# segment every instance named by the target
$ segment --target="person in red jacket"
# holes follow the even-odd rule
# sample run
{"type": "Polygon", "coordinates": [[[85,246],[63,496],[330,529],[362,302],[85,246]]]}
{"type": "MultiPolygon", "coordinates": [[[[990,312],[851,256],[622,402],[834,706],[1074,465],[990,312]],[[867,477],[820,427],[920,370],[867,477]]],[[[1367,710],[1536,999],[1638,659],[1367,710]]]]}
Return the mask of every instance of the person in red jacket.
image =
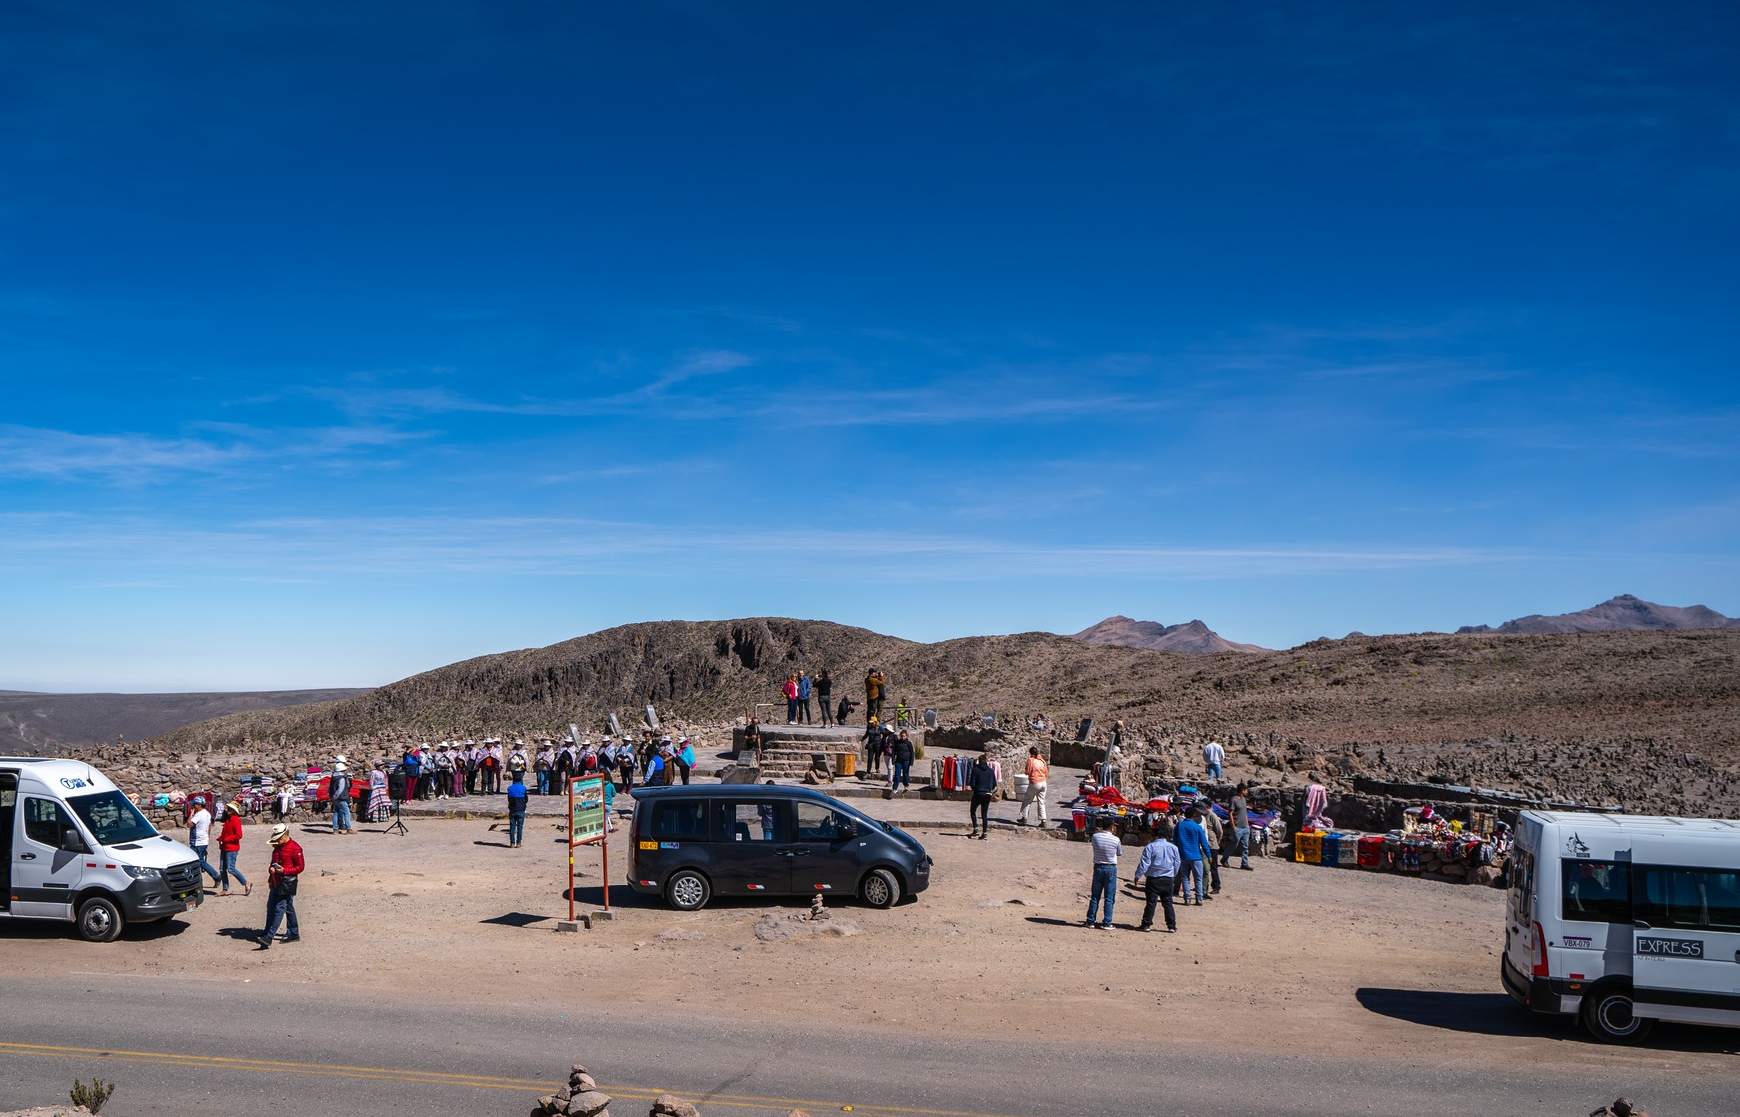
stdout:
{"type": "Polygon", "coordinates": [[[232,876],[244,886],[244,896],[251,895],[251,885],[236,865],[243,834],[243,826],[239,804],[232,802],[227,807],[219,838],[220,854],[220,896],[231,895],[229,880],[232,876]]]}
{"type": "Polygon", "coordinates": [[[300,877],[305,867],[303,849],[290,836],[287,825],[274,825],[270,840],[273,850],[269,875],[269,893],[266,926],[260,937],[258,950],[269,950],[281,919],[286,921],[285,944],[299,941],[299,925],[294,902],[300,877]]]}

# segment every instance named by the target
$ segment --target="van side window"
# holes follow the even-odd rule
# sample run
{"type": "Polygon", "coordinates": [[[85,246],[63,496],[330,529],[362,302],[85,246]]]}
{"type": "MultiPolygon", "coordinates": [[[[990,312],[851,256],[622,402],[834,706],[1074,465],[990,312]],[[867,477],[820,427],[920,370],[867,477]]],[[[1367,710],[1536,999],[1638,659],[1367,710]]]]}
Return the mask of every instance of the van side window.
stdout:
{"type": "Polygon", "coordinates": [[[837,813],[822,805],[800,801],[796,805],[797,834],[796,841],[833,841],[841,835],[841,829],[837,813]]]}
{"type": "Polygon", "coordinates": [[[1562,918],[1569,921],[1615,923],[1629,923],[1633,921],[1629,875],[1630,865],[1622,862],[1563,859],[1561,863],[1562,918]]]}
{"type": "Polygon", "coordinates": [[[651,815],[648,836],[653,839],[672,841],[704,841],[708,838],[707,817],[707,800],[697,798],[654,802],[651,815]]]}
{"type": "Polygon", "coordinates": [[[755,802],[725,801],[718,804],[723,822],[721,829],[726,841],[739,842],[772,842],[777,840],[777,805],[768,801],[755,802]]]}
{"type": "Polygon", "coordinates": [[[1740,933],[1740,873],[1729,870],[1650,866],[1640,866],[1638,870],[1637,918],[1648,921],[1655,927],[1740,933]]]}
{"type": "Polygon", "coordinates": [[[32,797],[25,797],[25,836],[36,842],[56,848],[61,845],[63,829],[70,825],[70,818],[55,800],[32,797]]]}

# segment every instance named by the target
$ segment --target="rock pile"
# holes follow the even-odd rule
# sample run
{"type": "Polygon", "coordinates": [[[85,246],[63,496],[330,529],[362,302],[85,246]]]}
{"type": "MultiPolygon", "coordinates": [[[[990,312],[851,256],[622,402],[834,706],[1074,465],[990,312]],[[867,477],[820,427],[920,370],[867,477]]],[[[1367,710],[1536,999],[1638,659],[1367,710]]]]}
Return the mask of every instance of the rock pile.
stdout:
{"type": "Polygon", "coordinates": [[[554,1093],[540,1097],[531,1112],[531,1117],[609,1117],[608,1108],[612,1099],[598,1089],[598,1083],[582,1064],[576,1063],[572,1066],[567,1085],[554,1093]]]}
{"type": "Polygon", "coordinates": [[[1611,1103],[1591,1112],[1590,1117],[1650,1117],[1646,1111],[1636,1107],[1630,1100],[1624,1097],[1620,1097],[1611,1103]]]}

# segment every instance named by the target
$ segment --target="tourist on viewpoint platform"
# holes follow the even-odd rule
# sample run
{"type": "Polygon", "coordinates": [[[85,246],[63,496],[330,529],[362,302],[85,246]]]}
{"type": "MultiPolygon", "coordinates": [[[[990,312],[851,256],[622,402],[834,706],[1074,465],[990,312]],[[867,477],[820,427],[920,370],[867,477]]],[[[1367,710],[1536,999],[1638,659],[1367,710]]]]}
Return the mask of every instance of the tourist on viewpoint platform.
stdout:
{"type": "Polygon", "coordinates": [[[829,672],[825,667],[815,678],[813,682],[815,696],[819,705],[821,722],[822,726],[828,726],[833,724],[835,720],[831,704],[832,700],[832,680],[829,672]]]}
{"type": "Polygon", "coordinates": [[[1022,800],[1018,816],[1019,825],[1026,825],[1029,805],[1037,804],[1038,825],[1043,829],[1048,824],[1046,798],[1049,766],[1041,756],[1038,747],[1030,747],[1029,756],[1025,764],[1025,772],[1028,781],[1027,788],[1022,800]]]}
{"type": "Polygon", "coordinates": [[[1103,921],[1097,924],[1100,929],[1110,929],[1118,883],[1117,872],[1121,843],[1108,820],[1100,820],[1091,839],[1092,871],[1089,906],[1082,926],[1096,926],[1096,917],[1102,898],[1104,903],[1103,921]]]}
{"type": "MultiPolygon", "coordinates": [[[[969,809],[970,828],[969,837],[976,837],[982,840],[988,836],[988,812],[992,797],[997,787],[996,775],[988,758],[982,753],[976,757],[970,769],[968,781],[971,798],[969,809]]],[[[905,739],[907,734],[903,731],[900,738],[905,739]]]]}
{"type": "Polygon", "coordinates": [[[538,795],[547,795],[551,793],[552,776],[555,760],[555,750],[548,740],[541,743],[533,763],[538,795]]]}
{"type": "Polygon", "coordinates": [[[286,924],[285,944],[299,941],[299,925],[295,904],[300,879],[305,867],[303,849],[291,837],[287,826],[279,823],[273,829],[269,840],[273,848],[268,880],[268,903],[266,924],[259,941],[258,950],[269,950],[281,920],[286,924]]]}
{"type": "Polygon", "coordinates": [[[907,733],[901,732],[889,747],[891,756],[890,779],[890,794],[903,794],[910,790],[911,770],[915,755],[915,748],[907,733]]]}
{"type": "Polygon", "coordinates": [[[791,725],[796,723],[799,709],[799,687],[796,675],[790,673],[781,688],[786,700],[786,724],[791,725]]]}
{"type": "Polygon", "coordinates": [[[812,720],[811,707],[812,689],[813,685],[810,676],[807,671],[801,671],[797,682],[798,686],[799,716],[801,722],[808,725],[812,720]]]}
{"type": "Polygon", "coordinates": [[[224,897],[231,894],[229,879],[233,876],[244,888],[244,896],[251,895],[251,886],[236,864],[243,835],[243,824],[239,805],[232,802],[228,806],[219,836],[220,864],[219,894],[224,897]]]}

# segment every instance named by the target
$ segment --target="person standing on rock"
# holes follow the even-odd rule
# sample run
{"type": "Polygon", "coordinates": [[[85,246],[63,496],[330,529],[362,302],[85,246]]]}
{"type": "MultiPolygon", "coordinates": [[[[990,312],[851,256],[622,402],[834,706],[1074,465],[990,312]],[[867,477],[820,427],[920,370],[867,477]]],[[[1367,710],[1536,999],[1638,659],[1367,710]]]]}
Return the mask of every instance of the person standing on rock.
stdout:
{"type": "Polygon", "coordinates": [[[829,670],[824,667],[814,679],[814,692],[820,709],[821,725],[825,727],[833,725],[835,721],[831,704],[832,700],[832,680],[829,670]]]}
{"type": "Polygon", "coordinates": [[[189,837],[188,844],[196,855],[200,867],[216,883],[220,883],[220,875],[209,863],[207,857],[209,847],[212,816],[202,796],[195,796],[193,800],[194,809],[188,820],[189,837]]]}
{"type": "Polygon", "coordinates": [[[890,794],[903,794],[910,791],[910,774],[915,755],[915,749],[912,741],[906,733],[902,732],[891,744],[890,794]]]}
{"type": "MultiPolygon", "coordinates": [[[[968,781],[971,798],[969,808],[970,827],[969,838],[976,837],[982,840],[988,836],[988,812],[992,797],[997,787],[996,775],[987,757],[981,753],[975,759],[970,769],[968,781]]],[[[904,730],[900,737],[907,738],[904,730]]]]}
{"type": "Polygon", "coordinates": [[[1216,741],[1210,740],[1202,746],[1207,780],[1221,780],[1225,759],[1225,752],[1223,746],[1216,741]]]}
{"type": "Polygon", "coordinates": [[[878,668],[871,666],[867,672],[865,679],[865,691],[866,697],[865,708],[866,718],[875,717],[880,721],[887,682],[886,678],[878,668]]]}
{"type": "Polygon", "coordinates": [[[522,772],[512,775],[507,791],[508,823],[508,843],[510,848],[519,848],[522,844],[527,806],[527,793],[522,772]]]}
{"type": "Polygon", "coordinates": [[[228,807],[219,835],[220,859],[219,896],[227,896],[231,894],[229,878],[233,876],[244,888],[244,896],[251,895],[251,886],[236,864],[243,835],[243,827],[240,806],[232,802],[228,807]]]}
{"type": "Polygon", "coordinates": [[[1248,784],[1240,783],[1235,789],[1229,811],[1229,827],[1227,838],[1221,846],[1220,865],[1224,867],[1229,865],[1231,853],[1236,849],[1240,857],[1240,869],[1250,871],[1251,867],[1249,859],[1250,835],[1248,784]]]}
{"type": "Polygon", "coordinates": [[[1037,803],[1038,826],[1043,830],[1048,824],[1046,800],[1049,767],[1037,746],[1031,746],[1024,766],[1028,782],[1018,815],[1019,824],[1025,827],[1029,805],[1037,803]]]}
{"type": "Polygon", "coordinates": [[[295,902],[300,878],[305,868],[303,850],[291,836],[287,825],[279,824],[273,827],[270,840],[273,849],[269,873],[267,917],[265,928],[260,936],[258,950],[264,951],[270,948],[281,920],[286,924],[285,944],[299,941],[299,925],[295,902]]]}
{"type": "Polygon", "coordinates": [[[1089,906],[1083,926],[1094,926],[1102,898],[1104,903],[1104,921],[1097,924],[1100,929],[1111,929],[1114,904],[1118,886],[1118,863],[1122,842],[1112,830],[1110,820],[1100,820],[1090,841],[1092,856],[1092,875],[1089,906]]]}
{"type": "Polygon", "coordinates": [[[1176,931],[1176,919],[1173,902],[1175,879],[1181,865],[1181,858],[1178,848],[1164,836],[1156,836],[1143,850],[1135,875],[1136,882],[1144,887],[1145,906],[1138,930],[1151,932],[1157,903],[1163,907],[1165,926],[1168,933],[1176,931]]]}
{"type": "Polygon", "coordinates": [[[799,713],[801,722],[806,725],[812,722],[812,716],[811,705],[813,684],[810,675],[806,670],[799,674],[798,684],[799,713]]]}

